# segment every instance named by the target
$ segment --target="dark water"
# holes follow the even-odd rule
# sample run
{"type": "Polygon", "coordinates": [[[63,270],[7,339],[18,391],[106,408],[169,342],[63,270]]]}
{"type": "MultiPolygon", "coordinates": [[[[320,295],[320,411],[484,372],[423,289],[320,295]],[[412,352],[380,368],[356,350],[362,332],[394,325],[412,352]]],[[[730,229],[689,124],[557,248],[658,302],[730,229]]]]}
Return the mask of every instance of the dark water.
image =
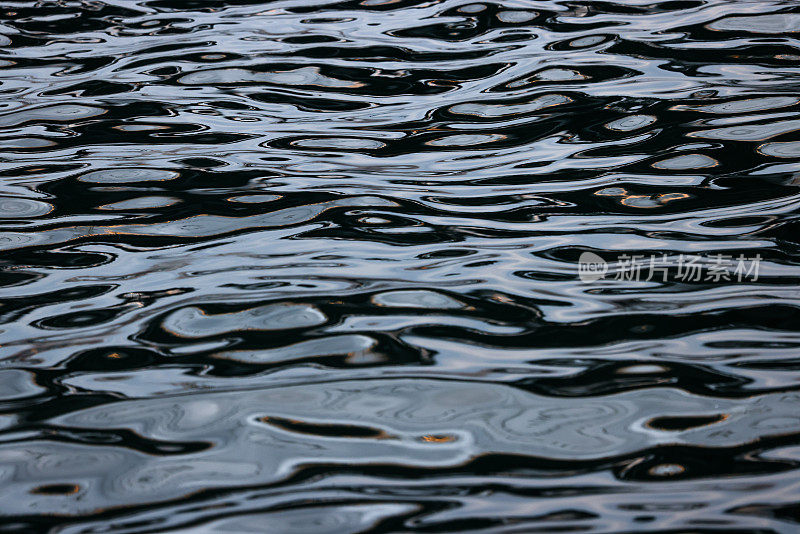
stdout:
{"type": "Polygon", "coordinates": [[[0,532],[119,533],[583,532],[794,533],[800,529],[800,219],[800,5],[794,1],[443,1],[68,0],[2,2],[0,33],[0,293],[0,532]],[[713,254],[758,264],[748,277],[681,279],[681,261],[696,256],[709,273],[713,254]],[[665,278],[625,279],[623,255],[666,258],[665,278]],[[612,264],[605,278],[585,283],[579,276],[578,258],[588,251],[612,264]]]}

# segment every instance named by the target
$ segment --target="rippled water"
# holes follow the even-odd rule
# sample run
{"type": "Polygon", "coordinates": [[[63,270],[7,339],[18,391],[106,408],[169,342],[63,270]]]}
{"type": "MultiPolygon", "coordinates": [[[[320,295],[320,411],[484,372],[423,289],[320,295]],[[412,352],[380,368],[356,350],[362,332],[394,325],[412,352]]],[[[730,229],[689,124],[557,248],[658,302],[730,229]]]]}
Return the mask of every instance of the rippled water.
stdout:
{"type": "Polygon", "coordinates": [[[0,5],[0,406],[0,532],[243,532],[569,532],[794,533],[800,528],[800,276],[798,242],[800,199],[800,8],[796,1],[625,1],[299,0],[10,1],[0,5]],[[758,278],[680,280],[672,268],[682,257],[760,257],[758,278]],[[667,258],[669,279],[618,278],[623,255],[667,258]],[[588,251],[612,264],[607,277],[588,282],[579,277],[578,258],[588,251]]]}

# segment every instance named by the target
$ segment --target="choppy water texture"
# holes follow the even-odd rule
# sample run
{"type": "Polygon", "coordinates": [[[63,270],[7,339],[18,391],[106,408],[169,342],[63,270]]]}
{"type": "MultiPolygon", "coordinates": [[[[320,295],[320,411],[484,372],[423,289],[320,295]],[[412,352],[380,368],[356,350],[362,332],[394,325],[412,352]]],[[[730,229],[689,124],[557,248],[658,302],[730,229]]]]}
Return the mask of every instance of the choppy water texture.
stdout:
{"type": "Polygon", "coordinates": [[[116,533],[587,532],[795,533],[800,527],[800,306],[798,255],[800,191],[800,7],[795,1],[627,1],[297,0],[103,0],[12,1],[0,5],[0,507],[0,532],[116,533]],[[608,257],[639,254],[761,256],[760,278],[741,281],[579,280],[576,260],[585,251],[608,257]]]}

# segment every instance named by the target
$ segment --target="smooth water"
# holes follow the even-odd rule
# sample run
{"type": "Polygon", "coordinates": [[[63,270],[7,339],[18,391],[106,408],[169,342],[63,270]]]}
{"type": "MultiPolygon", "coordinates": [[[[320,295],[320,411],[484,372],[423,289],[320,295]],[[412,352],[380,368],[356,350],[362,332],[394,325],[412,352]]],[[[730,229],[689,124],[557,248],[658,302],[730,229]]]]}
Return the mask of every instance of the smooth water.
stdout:
{"type": "Polygon", "coordinates": [[[0,512],[0,532],[125,533],[585,532],[794,533],[800,529],[800,52],[800,3],[788,0],[585,1],[257,0],[9,1],[0,5],[0,512]],[[632,277],[635,259],[665,263],[657,276],[632,277]],[[746,271],[711,272],[719,257],[749,262],[746,271]],[[588,281],[578,268],[581,254],[606,275],[588,281]],[[684,262],[692,258],[704,271],[687,279],[684,262]]]}

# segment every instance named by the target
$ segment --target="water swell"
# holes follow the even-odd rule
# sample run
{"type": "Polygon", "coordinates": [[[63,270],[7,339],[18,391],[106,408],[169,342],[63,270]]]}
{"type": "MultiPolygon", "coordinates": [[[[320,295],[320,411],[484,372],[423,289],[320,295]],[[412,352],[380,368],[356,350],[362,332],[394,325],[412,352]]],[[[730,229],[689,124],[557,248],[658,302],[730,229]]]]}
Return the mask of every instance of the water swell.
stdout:
{"type": "Polygon", "coordinates": [[[270,524],[274,532],[554,532],[793,532],[797,525],[797,312],[798,110],[799,9],[789,1],[403,1],[110,0],[85,2],[9,2],[0,8],[0,401],[0,499],[5,530],[24,532],[249,532],[270,524]],[[761,257],[758,279],[681,280],[672,264],[668,280],[606,279],[588,284],[578,277],[578,258],[587,251],[599,255],[619,273],[621,256],[702,257],[706,270],[713,255],[761,257]]]}

